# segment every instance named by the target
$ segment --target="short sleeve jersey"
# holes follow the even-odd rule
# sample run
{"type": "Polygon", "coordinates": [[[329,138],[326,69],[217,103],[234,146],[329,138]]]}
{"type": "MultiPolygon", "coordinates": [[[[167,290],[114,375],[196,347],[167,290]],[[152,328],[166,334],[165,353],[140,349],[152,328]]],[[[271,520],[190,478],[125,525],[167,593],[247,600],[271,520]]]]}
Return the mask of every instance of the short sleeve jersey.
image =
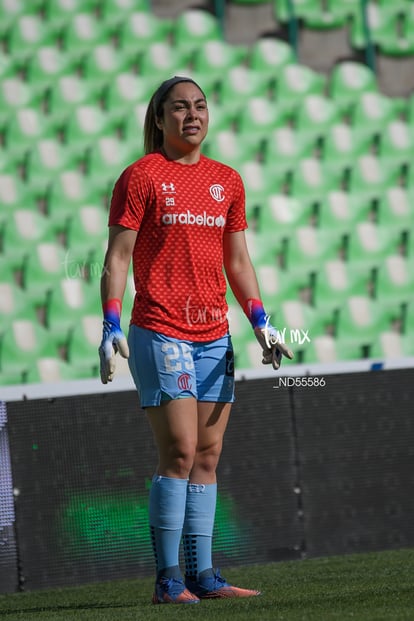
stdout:
{"type": "Polygon", "coordinates": [[[131,320],[132,324],[177,338],[194,341],[210,341],[224,336],[228,331],[225,277],[223,271],[223,232],[237,232],[247,228],[245,212],[245,191],[240,175],[232,168],[202,155],[196,164],[185,165],[169,160],[160,151],[145,156],[125,169],[115,185],[110,208],[109,225],[118,225],[138,231],[132,259],[136,293],[131,320]]]}

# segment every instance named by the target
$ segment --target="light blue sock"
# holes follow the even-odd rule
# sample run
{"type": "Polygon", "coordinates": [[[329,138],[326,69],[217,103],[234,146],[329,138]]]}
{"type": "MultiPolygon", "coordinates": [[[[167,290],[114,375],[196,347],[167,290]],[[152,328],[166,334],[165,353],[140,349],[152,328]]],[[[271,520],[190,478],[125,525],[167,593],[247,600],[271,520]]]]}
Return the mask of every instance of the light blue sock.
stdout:
{"type": "Polygon", "coordinates": [[[149,502],[149,521],[158,577],[163,574],[169,577],[179,577],[179,552],[185,511],[188,480],[155,475],[152,480],[149,502]]]}
{"type": "Polygon", "coordinates": [[[186,568],[186,575],[190,577],[197,577],[201,572],[212,568],[212,540],[215,516],[217,492],[217,484],[212,484],[206,485],[189,483],[188,488],[184,523],[183,530],[184,553],[186,568]]]}

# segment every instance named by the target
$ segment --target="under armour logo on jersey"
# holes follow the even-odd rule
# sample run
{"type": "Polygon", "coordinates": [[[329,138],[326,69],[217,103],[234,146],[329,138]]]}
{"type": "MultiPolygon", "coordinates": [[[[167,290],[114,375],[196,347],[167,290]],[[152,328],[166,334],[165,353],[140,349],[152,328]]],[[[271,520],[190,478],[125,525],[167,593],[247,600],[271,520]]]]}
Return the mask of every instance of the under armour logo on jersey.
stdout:
{"type": "Polygon", "coordinates": [[[222,185],[218,184],[211,185],[209,189],[211,197],[218,202],[222,202],[224,199],[224,189],[222,185]]]}
{"type": "Polygon", "coordinates": [[[176,192],[174,183],[167,183],[163,182],[161,185],[163,194],[164,193],[174,193],[176,192]]]}

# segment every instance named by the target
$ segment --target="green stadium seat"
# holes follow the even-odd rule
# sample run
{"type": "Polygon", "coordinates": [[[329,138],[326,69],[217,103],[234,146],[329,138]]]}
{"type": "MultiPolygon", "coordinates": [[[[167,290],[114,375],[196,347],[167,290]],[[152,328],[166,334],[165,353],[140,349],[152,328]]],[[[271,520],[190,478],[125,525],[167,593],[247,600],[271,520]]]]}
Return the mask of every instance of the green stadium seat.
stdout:
{"type": "Polygon", "coordinates": [[[28,151],[38,140],[48,138],[56,138],[58,135],[59,128],[55,119],[47,117],[34,107],[22,107],[9,116],[7,124],[5,128],[5,147],[10,154],[17,153],[22,154],[28,151]]]}
{"type": "Polygon", "coordinates": [[[367,357],[368,351],[364,341],[360,341],[353,339],[335,337],[331,335],[328,334],[314,337],[307,345],[304,354],[304,363],[328,363],[363,359],[367,357]]]}
{"type": "Polygon", "coordinates": [[[103,93],[103,98],[105,109],[110,113],[115,113],[120,109],[128,110],[128,109],[139,103],[148,103],[158,84],[155,83],[154,79],[136,75],[130,72],[121,72],[106,83],[103,93]]]}
{"type": "Polygon", "coordinates": [[[40,92],[31,85],[14,75],[10,75],[1,80],[0,85],[0,114],[5,117],[10,112],[18,108],[26,108],[39,102],[42,96],[40,92]]]}
{"type": "Polygon", "coordinates": [[[81,165],[85,155],[82,151],[78,151],[76,146],[65,146],[56,139],[50,138],[41,139],[32,146],[28,152],[25,164],[25,174],[27,181],[32,191],[37,189],[46,192],[50,184],[54,182],[56,175],[62,173],[66,170],[75,168],[81,165]]]}
{"type": "Polygon", "coordinates": [[[109,25],[118,27],[121,24],[126,20],[130,19],[133,13],[138,12],[151,14],[150,0],[100,0],[98,7],[99,15],[102,20],[109,25]]]}
{"type": "Polygon", "coordinates": [[[328,80],[329,86],[329,94],[346,110],[350,105],[351,107],[357,96],[367,92],[378,92],[378,87],[375,74],[369,67],[358,62],[352,61],[345,61],[335,65],[332,69],[328,80]]]}
{"type": "MultiPolygon", "coordinates": [[[[86,13],[94,14],[96,10],[97,6],[96,0],[46,0],[46,2],[42,0],[42,9],[44,13],[45,21],[56,29],[62,29],[68,22],[79,14],[86,13]]],[[[102,0],[99,4],[100,6],[102,4],[102,0]]]]}
{"type": "Polygon", "coordinates": [[[118,115],[103,110],[96,104],[89,104],[87,105],[81,105],[75,108],[72,113],[68,116],[67,121],[63,128],[63,140],[65,145],[76,146],[79,148],[86,148],[100,137],[105,136],[116,136],[120,120],[118,115]]]}
{"type": "Polygon", "coordinates": [[[170,20],[162,19],[157,17],[150,12],[137,10],[123,20],[116,32],[117,44],[122,53],[128,54],[134,52],[139,60],[139,55],[154,43],[169,43],[171,39],[171,32],[172,24],[170,20]]]}
{"type": "Polygon", "coordinates": [[[108,213],[104,208],[96,204],[91,203],[80,206],[72,218],[70,218],[65,232],[66,238],[66,246],[68,250],[68,255],[79,265],[88,261],[88,258],[93,261],[96,254],[101,258],[101,244],[107,239],[108,229],[108,213]]]}
{"type": "Polygon", "coordinates": [[[300,226],[289,237],[284,256],[284,265],[288,270],[301,268],[313,271],[318,270],[322,264],[328,260],[336,259],[341,256],[342,239],[340,234],[334,236],[330,230],[322,230],[312,226],[300,226]]]}
{"type": "Polygon", "coordinates": [[[35,382],[48,383],[53,383],[67,381],[75,381],[81,379],[96,377],[96,374],[91,371],[88,375],[84,368],[80,368],[76,365],[69,364],[68,362],[58,357],[39,357],[36,362],[34,369],[30,372],[28,380],[31,383],[35,382]]]}
{"type": "Polygon", "coordinates": [[[361,343],[368,346],[376,341],[380,332],[386,331],[390,330],[394,317],[393,313],[391,309],[385,309],[374,300],[367,296],[352,295],[344,303],[340,311],[336,327],[337,331],[336,335],[341,338],[347,338],[351,344],[352,341],[361,343]]]}
{"type": "Polygon", "coordinates": [[[9,372],[20,373],[28,375],[39,357],[46,356],[56,357],[58,354],[58,345],[54,340],[52,334],[41,325],[29,319],[15,319],[11,323],[1,339],[0,364],[1,370],[5,369],[9,372]]]}
{"type": "Polygon", "coordinates": [[[259,210],[259,216],[258,225],[259,231],[264,232],[268,230],[277,230],[279,234],[283,232],[288,235],[300,226],[306,226],[312,224],[312,212],[307,204],[294,197],[283,194],[270,194],[259,210]]]}
{"type": "Polygon", "coordinates": [[[246,99],[244,105],[240,110],[236,120],[238,132],[243,133],[250,134],[254,132],[263,139],[267,137],[272,130],[286,126],[287,120],[287,116],[275,103],[264,96],[255,96],[246,99]]]}
{"type": "Polygon", "coordinates": [[[357,158],[364,155],[368,155],[373,152],[375,140],[374,136],[360,127],[354,127],[342,122],[338,122],[327,128],[321,135],[321,156],[324,162],[330,163],[338,169],[342,167],[351,167],[357,158]]]}
{"type": "Polygon", "coordinates": [[[377,340],[372,347],[371,357],[375,358],[386,359],[401,358],[409,356],[410,357],[414,356],[414,335],[408,335],[406,336],[398,333],[398,332],[389,330],[380,333],[377,340]]]}
{"type": "Polygon", "coordinates": [[[350,116],[350,120],[353,126],[360,132],[376,132],[381,129],[384,125],[395,119],[397,115],[397,105],[393,99],[381,93],[368,91],[360,94],[355,97],[350,116]]]}
{"type": "Polygon", "coordinates": [[[65,276],[65,272],[68,268],[68,255],[66,250],[58,242],[42,242],[35,246],[25,260],[22,267],[22,282],[25,298],[40,307],[44,307],[47,301],[47,296],[61,279],[65,276]]]}
{"type": "Polygon", "coordinates": [[[317,226],[322,230],[329,230],[337,234],[352,234],[355,228],[358,223],[368,221],[372,218],[375,204],[373,199],[365,194],[350,193],[343,190],[334,190],[327,193],[326,198],[322,199],[318,204],[316,214],[317,226]]]}
{"type": "Polygon", "coordinates": [[[380,201],[380,206],[378,216],[378,221],[381,226],[392,226],[399,227],[402,231],[405,227],[408,231],[412,226],[414,219],[414,189],[406,188],[399,186],[389,186],[381,196],[380,201]]]}
{"type": "Polygon", "coordinates": [[[231,68],[227,71],[220,82],[218,90],[219,102],[222,104],[232,103],[237,105],[241,108],[242,105],[248,104],[250,99],[268,99],[270,92],[270,85],[268,76],[242,65],[231,68]]]}
{"type": "Polygon", "coordinates": [[[61,31],[62,43],[62,49],[68,53],[72,53],[75,59],[79,59],[86,54],[90,54],[94,47],[106,41],[110,38],[110,28],[96,17],[93,13],[83,12],[77,12],[66,21],[61,31]]]}
{"type": "Polygon", "coordinates": [[[67,259],[64,269],[67,273],[53,288],[48,297],[45,320],[47,328],[61,335],[61,339],[63,343],[67,343],[72,334],[78,327],[80,322],[85,315],[90,314],[102,314],[101,311],[99,292],[96,287],[88,284],[80,275],[84,266],[72,261],[69,253],[67,259]]]}
{"type": "Polygon", "coordinates": [[[22,209],[18,208],[13,211],[6,224],[3,233],[2,250],[5,255],[10,257],[14,256],[16,264],[20,264],[25,257],[30,255],[37,243],[55,241],[55,236],[54,223],[50,221],[47,217],[31,209],[22,209]]]}
{"type": "Polygon", "coordinates": [[[411,125],[407,122],[400,120],[393,120],[386,125],[380,135],[379,148],[380,157],[384,161],[389,159],[392,165],[396,164],[399,166],[404,165],[409,166],[411,162],[414,151],[414,133],[411,125]]]}
{"type": "Polygon", "coordinates": [[[44,102],[45,112],[55,118],[62,118],[66,119],[75,108],[82,105],[97,105],[102,97],[103,86],[101,82],[97,82],[91,79],[87,80],[74,73],[70,72],[48,85],[44,92],[44,102]]]}
{"type": "Polygon", "coordinates": [[[354,231],[348,236],[348,240],[346,246],[346,259],[351,262],[358,261],[363,262],[367,265],[369,264],[373,267],[377,267],[382,260],[384,256],[397,252],[400,241],[400,232],[394,228],[384,227],[379,226],[373,222],[360,222],[355,227],[354,231]]]}
{"type": "Polygon", "coordinates": [[[290,194],[303,200],[316,202],[323,199],[329,191],[339,189],[342,177],[342,170],[331,166],[329,162],[325,162],[315,157],[310,157],[299,160],[296,169],[292,172],[288,190],[290,194]]]}
{"type": "Polygon", "coordinates": [[[181,48],[175,48],[171,43],[161,41],[149,43],[141,54],[138,61],[139,73],[147,77],[151,76],[158,85],[171,75],[186,75],[188,72],[186,68],[187,60],[181,48]]]}
{"type": "Polygon", "coordinates": [[[7,53],[11,56],[22,61],[31,57],[36,50],[43,46],[55,46],[58,42],[58,32],[56,31],[38,15],[25,12],[14,20],[7,32],[5,39],[5,45],[7,53]]]}
{"type": "Polygon", "coordinates": [[[138,147],[137,140],[133,137],[128,141],[112,137],[104,137],[98,139],[96,143],[90,146],[87,152],[85,163],[85,174],[92,179],[95,186],[98,182],[99,178],[112,179],[114,184],[121,171],[143,155],[143,150],[138,147]]]}
{"type": "Polygon", "coordinates": [[[244,162],[250,160],[254,160],[259,152],[260,144],[255,133],[250,135],[242,134],[229,130],[220,130],[213,133],[205,147],[204,151],[207,156],[220,161],[224,163],[237,168],[244,162]]]}
{"type": "Polygon", "coordinates": [[[265,139],[264,157],[266,162],[276,161],[285,164],[288,169],[294,168],[301,159],[315,156],[317,145],[317,136],[316,132],[303,130],[299,131],[289,126],[282,126],[270,131],[267,135],[265,139]]]}
{"type": "Polygon", "coordinates": [[[192,71],[204,76],[208,76],[210,81],[211,77],[221,80],[228,70],[245,62],[247,57],[247,47],[240,45],[231,45],[222,40],[212,39],[200,43],[194,51],[191,63],[192,71]]]}
{"type": "Polygon", "coordinates": [[[414,282],[413,261],[409,262],[406,257],[396,254],[386,256],[380,263],[378,267],[375,285],[375,296],[379,303],[386,303],[387,305],[394,302],[407,304],[411,298],[412,301],[414,294],[414,282]]]}
{"type": "MultiPolygon", "coordinates": [[[[37,318],[35,305],[30,302],[21,287],[11,281],[3,281],[0,282],[0,320],[1,318],[0,334],[3,334],[14,319],[28,319],[36,322],[37,318]]],[[[3,272],[2,273],[2,277],[4,277],[3,272]]]]}
{"type": "Polygon", "coordinates": [[[328,308],[336,311],[340,309],[350,296],[355,295],[367,295],[369,292],[369,283],[373,276],[371,270],[365,266],[357,265],[338,258],[323,262],[315,276],[315,281],[313,285],[312,302],[316,309],[322,308],[326,310],[328,308]]]}
{"type": "Polygon", "coordinates": [[[273,316],[277,315],[278,309],[282,299],[294,299],[301,300],[309,295],[310,291],[310,279],[309,275],[302,271],[296,272],[283,270],[275,264],[271,264],[259,263],[256,267],[256,271],[261,293],[261,297],[268,313],[273,316]]]}
{"type": "Polygon", "coordinates": [[[277,106],[289,109],[295,109],[301,101],[304,96],[314,94],[321,95],[325,95],[326,78],[321,74],[304,65],[293,63],[283,66],[278,74],[276,85],[276,100],[277,106]]]}
{"type": "Polygon", "coordinates": [[[218,19],[208,11],[201,9],[194,8],[182,11],[174,21],[172,29],[172,40],[174,45],[182,49],[195,50],[204,42],[223,39],[218,19]]]}
{"type": "Polygon", "coordinates": [[[333,100],[318,94],[311,94],[304,97],[296,110],[294,120],[296,129],[301,130],[311,130],[316,131],[331,127],[332,125],[340,120],[340,110],[333,100]]]}
{"type": "Polygon", "coordinates": [[[242,176],[245,185],[246,199],[247,203],[262,204],[270,194],[279,192],[284,184],[286,173],[285,169],[279,170],[272,164],[263,164],[255,160],[241,162],[238,169],[242,176]]]}
{"type": "MultiPolygon", "coordinates": [[[[68,343],[67,358],[70,365],[77,368],[78,372],[84,373],[86,377],[99,377],[99,361],[98,348],[102,338],[102,314],[100,310],[94,314],[88,313],[81,316],[74,330],[68,343]]],[[[128,363],[121,356],[117,356],[117,376],[125,374],[125,367],[128,363]]]]}
{"type": "Polygon", "coordinates": [[[132,72],[134,70],[135,54],[132,57],[124,51],[119,50],[111,43],[105,41],[95,46],[82,60],[80,68],[82,77],[87,81],[94,80],[107,82],[109,80],[111,81],[121,74],[132,72]]]}
{"type": "Polygon", "coordinates": [[[26,81],[38,89],[47,87],[61,77],[76,71],[77,63],[72,54],[63,51],[53,45],[46,45],[40,47],[34,51],[26,61],[24,67],[24,76],[26,81]]]}
{"type": "Polygon", "coordinates": [[[13,210],[22,209],[28,209],[31,211],[37,211],[37,205],[36,196],[32,188],[16,175],[14,171],[9,173],[7,172],[0,174],[0,205],[1,211],[8,214],[13,210]]]}
{"type": "Polygon", "coordinates": [[[390,162],[385,158],[383,159],[371,154],[363,155],[357,158],[352,168],[349,180],[348,191],[353,192],[363,192],[379,195],[391,186],[398,185],[402,173],[402,169],[398,162],[390,162]]]}
{"type": "Polygon", "coordinates": [[[252,44],[248,57],[248,65],[256,71],[263,72],[273,79],[277,79],[280,69],[295,62],[294,53],[291,45],[281,39],[273,37],[261,37],[252,44]]]}

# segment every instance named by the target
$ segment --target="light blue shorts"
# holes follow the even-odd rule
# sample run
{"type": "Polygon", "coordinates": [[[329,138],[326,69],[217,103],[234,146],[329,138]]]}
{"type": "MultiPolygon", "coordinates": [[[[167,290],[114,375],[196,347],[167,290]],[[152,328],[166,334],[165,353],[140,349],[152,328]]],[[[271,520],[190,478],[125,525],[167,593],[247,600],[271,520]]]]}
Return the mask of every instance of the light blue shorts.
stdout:
{"type": "Polygon", "coordinates": [[[140,404],[142,408],[160,405],[164,401],[186,397],[195,397],[198,401],[221,402],[234,402],[234,354],[230,335],[208,342],[193,342],[170,337],[132,325],[129,327],[128,341],[130,352],[129,367],[140,397],[140,404]]]}

